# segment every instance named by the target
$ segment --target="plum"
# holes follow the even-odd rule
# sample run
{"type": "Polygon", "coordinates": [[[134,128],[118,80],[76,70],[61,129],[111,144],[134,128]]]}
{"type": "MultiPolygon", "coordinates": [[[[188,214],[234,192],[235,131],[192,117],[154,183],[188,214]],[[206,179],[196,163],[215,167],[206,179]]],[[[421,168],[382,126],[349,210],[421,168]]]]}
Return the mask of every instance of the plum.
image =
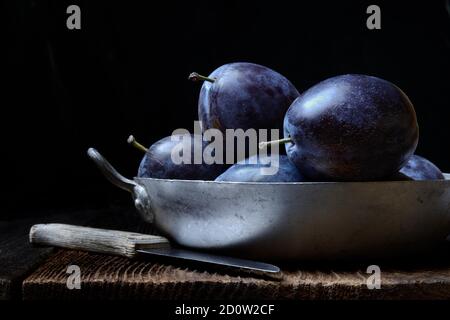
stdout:
{"type": "Polygon", "coordinates": [[[280,155],[278,164],[277,165],[278,169],[276,173],[271,175],[264,175],[261,170],[262,168],[270,166],[269,161],[270,161],[269,157],[264,157],[256,155],[237,163],[232,166],[218,177],[217,177],[215,181],[251,182],[298,182],[305,181],[304,177],[285,155],[280,155]]]}
{"type": "Polygon", "coordinates": [[[139,149],[147,151],[140,163],[137,176],[141,178],[179,179],[186,180],[213,180],[226,169],[225,165],[219,164],[207,164],[202,159],[201,164],[194,164],[194,152],[199,152],[200,154],[207,143],[203,141],[201,136],[191,134],[186,136],[178,135],[166,137],[156,142],[147,149],[136,141],[133,136],[129,137],[128,142],[139,149]],[[176,146],[182,155],[181,146],[186,150],[191,150],[190,163],[175,163],[172,158],[172,152],[176,146]],[[198,139],[198,143],[194,143],[194,139],[198,139]]]}
{"type": "Polygon", "coordinates": [[[364,75],[349,74],[334,77],[321,82],[310,88],[294,101],[287,112],[284,121],[284,138],[280,141],[286,143],[286,151],[290,159],[306,177],[312,180],[323,181],[365,181],[382,179],[391,176],[407,163],[417,147],[419,131],[414,107],[404,92],[392,83],[376,77],[364,75]]]}
{"type": "Polygon", "coordinates": [[[299,93],[289,80],[280,74],[266,67],[251,63],[238,62],[224,65],[214,70],[207,78],[196,73],[192,73],[188,78],[194,81],[204,80],[200,93],[198,105],[199,120],[201,121],[203,130],[214,128],[223,132],[227,129],[241,129],[245,131],[250,128],[257,129],[279,129],[282,133],[283,118],[287,110],[299,93]]]}
{"type": "Polygon", "coordinates": [[[393,180],[436,180],[445,179],[443,174],[439,168],[430,161],[422,157],[417,155],[413,155],[409,161],[401,168],[397,175],[395,175],[393,180]]]}

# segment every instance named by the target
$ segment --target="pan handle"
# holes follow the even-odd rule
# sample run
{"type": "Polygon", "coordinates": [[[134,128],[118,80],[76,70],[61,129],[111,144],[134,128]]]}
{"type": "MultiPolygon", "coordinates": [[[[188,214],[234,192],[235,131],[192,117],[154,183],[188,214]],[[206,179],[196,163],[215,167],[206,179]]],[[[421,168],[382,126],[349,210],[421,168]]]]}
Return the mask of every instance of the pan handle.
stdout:
{"type": "Polygon", "coordinates": [[[107,180],[116,186],[126,191],[133,193],[134,188],[137,184],[133,181],[124,177],[120,174],[117,171],[97,150],[93,148],[89,148],[87,152],[89,157],[95,163],[107,180]]]}
{"type": "Polygon", "coordinates": [[[145,221],[149,222],[153,222],[153,214],[149,197],[144,187],[138,184],[134,181],[126,178],[119,173],[97,150],[93,148],[89,148],[87,152],[89,157],[97,166],[105,177],[109,181],[116,186],[131,193],[132,194],[135,206],[145,221]]]}

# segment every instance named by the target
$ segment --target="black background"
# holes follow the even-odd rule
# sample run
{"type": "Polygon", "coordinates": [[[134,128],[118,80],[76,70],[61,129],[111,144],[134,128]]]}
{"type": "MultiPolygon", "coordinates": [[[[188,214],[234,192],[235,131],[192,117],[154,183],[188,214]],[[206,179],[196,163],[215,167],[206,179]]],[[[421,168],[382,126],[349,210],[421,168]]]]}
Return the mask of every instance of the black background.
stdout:
{"type": "Polygon", "coordinates": [[[141,1],[9,1],[2,2],[0,14],[2,38],[1,49],[7,55],[1,59],[2,95],[2,143],[1,150],[3,187],[0,218],[7,219],[78,208],[95,208],[114,203],[131,205],[129,195],[106,182],[86,156],[87,147],[95,146],[126,176],[134,176],[142,154],[127,145],[126,139],[131,132],[147,145],[179,128],[191,129],[197,117],[197,100],[200,86],[186,80],[191,71],[208,74],[222,64],[238,61],[256,62],[277,70],[291,80],[301,92],[323,79],[343,73],[361,73],[375,75],[395,83],[405,91],[415,105],[421,131],[418,153],[432,160],[444,171],[450,172],[449,140],[450,66],[450,14],[446,1],[391,2],[257,1],[141,1]],[[81,30],[67,30],[66,25],[66,7],[75,3],[81,7],[81,30]],[[381,8],[382,30],[367,30],[366,25],[368,4],[378,4],[381,8]]]}

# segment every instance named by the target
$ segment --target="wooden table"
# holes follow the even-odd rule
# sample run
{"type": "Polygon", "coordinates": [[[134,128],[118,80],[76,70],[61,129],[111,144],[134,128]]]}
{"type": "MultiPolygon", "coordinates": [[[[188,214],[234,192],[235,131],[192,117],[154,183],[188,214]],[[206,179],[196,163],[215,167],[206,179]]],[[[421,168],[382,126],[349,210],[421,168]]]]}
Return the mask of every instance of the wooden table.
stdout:
{"type": "Polygon", "coordinates": [[[283,274],[281,281],[277,281],[253,277],[248,275],[235,275],[206,269],[202,266],[191,265],[187,266],[152,260],[130,260],[125,258],[68,250],[44,248],[33,248],[28,245],[27,234],[30,226],[35,223],[48,222],[60,222],[141,232],[151,232],[151,226],[140,223],[139,218],[132,213],[125,214],[120,210],[109,210],[94,213],[75,213],[51,217],[37,221],[35,219],[0,225],[0,298],[5,299],[23,299],[27,300],[44,299],[186,299],[377,299],[450,299],[450,251],[447,247],[443,252],[425,257],[419,257],[409,262],[384,262],[380,264],[381,272],[381,289],[367,289],[367,278],[371,275],[366,273],[368,263],[359,263],[316,265],[299,264],[282,266],[283,274]],[[70,265],[79,266],[81,273],[81,289],[68,289],[67,282],[69,275],[66,271],[70,265]]]}

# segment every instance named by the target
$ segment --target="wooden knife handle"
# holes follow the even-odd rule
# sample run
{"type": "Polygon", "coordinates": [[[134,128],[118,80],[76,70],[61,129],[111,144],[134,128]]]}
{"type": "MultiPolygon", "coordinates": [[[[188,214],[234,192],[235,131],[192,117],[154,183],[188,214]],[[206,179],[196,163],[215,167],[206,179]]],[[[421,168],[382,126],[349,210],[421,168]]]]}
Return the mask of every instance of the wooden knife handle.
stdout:
{"type": "Polygon", "coordinates": [[[30,243],[35,244],[53,246],[78,250],[88,251],[109,254],[122,256],[131,258],[135,256],[137,249],[150,248],[161,248],[170,246],[168,239],[160,236],[150,235],[128,232],[93,228],[62,224],[38,224],[31,227],[29,235],[30,243]]]}

